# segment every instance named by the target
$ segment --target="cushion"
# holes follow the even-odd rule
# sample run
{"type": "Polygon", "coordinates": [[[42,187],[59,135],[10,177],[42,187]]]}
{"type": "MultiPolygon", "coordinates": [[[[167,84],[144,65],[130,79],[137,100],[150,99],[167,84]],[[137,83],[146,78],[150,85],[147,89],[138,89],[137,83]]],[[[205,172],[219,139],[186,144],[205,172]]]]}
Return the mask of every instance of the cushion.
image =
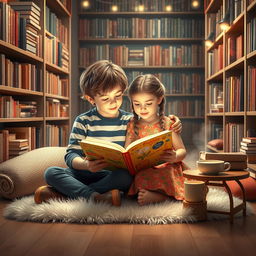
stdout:
{"type": "Polygon", "coordinates": [[[45,169],[51,166],[57,166],[66,167],[64,156],[66,152],[66,147],[43,147],[30,151],[19,156],[6,161],[0,164],[0,196],[10,199],[27,195],[32,194],[38,187],[46,184],[44,178],[44,173],[45,169]]]}
{"type": "MultiPolygon", "coordinates": [[[[242,183],[242,184],[245,190],[245,194],[246,200],[247,200],[251,201],[256,200],[256,180],[251,177],[247,178],[239,181],[242,183]]],[[[237,197],[242,198],[242,192],[239,185],[235,182],[237,181],[227,181],[227,183],[230,188],[233,195],[237,197]]]]}
{"type": "Polygon", "coordinates": [[[209,141],[208,144],[209,145],[219,150],[222,150],[223,148],[223,139],[216,139],[209,141]]]}

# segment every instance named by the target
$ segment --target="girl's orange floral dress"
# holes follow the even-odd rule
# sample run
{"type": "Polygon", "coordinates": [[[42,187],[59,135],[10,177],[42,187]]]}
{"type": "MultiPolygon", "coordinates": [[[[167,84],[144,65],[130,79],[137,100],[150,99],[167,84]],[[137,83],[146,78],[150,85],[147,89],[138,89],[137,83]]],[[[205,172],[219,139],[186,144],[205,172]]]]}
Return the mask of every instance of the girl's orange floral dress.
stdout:
{"type": "MultiPolygon", "coordinates": [[[[165,163],[148,169],[142,170],[136,174],[132,185],[129,190],[128,195],[134,195],[138,193],[140,189],[145,189],[147,190],[161,192],[178,200],[184,200],[184,178],[182,174],[183,168],[184,166],[182,162],[177,163],[165,163]]],[[[159,123],[151,125],[145,124],[141,124],[137,125],[138,131],[138,136],[135,135],[134,130],[134,124],[132,120],[128,123],[127,134],[133,138],[138,139],[162,131],[159,123]]]]}

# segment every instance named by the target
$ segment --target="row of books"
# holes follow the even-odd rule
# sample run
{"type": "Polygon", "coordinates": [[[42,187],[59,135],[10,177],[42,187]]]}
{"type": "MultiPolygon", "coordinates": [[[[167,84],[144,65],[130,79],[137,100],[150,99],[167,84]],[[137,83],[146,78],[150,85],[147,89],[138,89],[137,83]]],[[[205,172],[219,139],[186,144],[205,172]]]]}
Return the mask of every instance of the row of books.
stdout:
{"type": "Polygon", "coordinates": [[[0,39],[23,49],[40,56],[42,55],[42,48],[41,37],[40,30],[41,32],[40,21],[40,14],[41,10],[40,7],[33,2],[15,2],[9,2],[9,4],[0,1],[0,24],[1,22],[0,31],[0,39]]]}
{"type": "Polygon", "coordinates": [[[46,146],[67,146],[68,142],[69,132],[68,125],[55,125],[47,124],[46,127],[46,146]]]}
{"type": "Polygon", "coordinates": [[[225,107],[225,111],[230,112],[244,111],[244,79],[243,75],[239,75],[241,76],[232,76],[226,79],[226,83],[225,85],[226,89],[225,90],[226,94],[225,99],[226,97],[225,107]]]}
{"type": "Polygon", "coordinates": [[[0,96],[0,118],[25,118],[36,117],[37,115],[37,102],[35,101],[24,101],[16,100],[11,96],[0,96]]]}
{"type": "Polygon", "coordinates": [[[6,161],[7,160],[11,157],[24,153],[26,153],[21,151],[26,149],[23,148],[27,146],[27,151],[29,151],[42,146],[43,145],[41,133],[41,129],[40,127],[36,127],[32,126],[34,127],[7,127],[5,128],[6,129],[0,130],[0,162],[6,161]],[[10,145],[10,141],[14,141],[13,140],[21,140],[19,141],[15,141],[10,145]]]}
{"type": "Polygon", "coordinates": [[[197,117],[203,117],[204,115],[204,101],[201,99],[182,99],[184,98],[174,99],[172,97],[172,99],[166,102],[166,112],[168,113],[172,113],[180,117],[185,117],[187,116],[192,117],[190,116],[197,117]]]}
{"type": "MultiPolygon", "coordinates": [[[[119,12],[134,12],[141,11],[143,7],[143,11],[148,12],[171,11],[175,12],[194,11],[202,10],[202,6],[199,5],[198,8],[193,7],[190,0],[177,1],[175,0],[133,0],[125,1],[115,0],[110,1],[112,2],[106,1],[92,1],[90,2],[90,6],[83,9],[82,10],[90,12],[90,11],[95,12],[95,11],[100,12],[111,12],[112,10],[112,6],[117,6],[119,12]],[[169,6],[171,8],[165,8],[169,6]]],[[[81,6],[83,7],[82,3],[81,1],[81,6]]]]}
{"type": "Polygon", "coordinates": [[[68,46],[68,28],[64,25],[62,20],[58,18],[56,14],[49,9],[50,8],[46,6],[46,14],[45,18],[46,22],[46,30],[56,37],[57,37],[59,41],[63,43],[67,48],[68,46]]]}
{"type": "Polygon", "coordinates": [[[252,51],[256,50],[256,17],[253,17],[247,24],[247,49],[248,53],[252,52],[252,51]]]}
{"type": "Polygon", "coordinates": [[[223,44],[221,44],[216,47],[216,48],[211,51],[207,53],[208,57],[208,63],[206,63],[208,67],[208,71],[207,76],[209,77],[211,76],[220,70],[223,69],[224,65],[223,64],[223,44]]]}
{"type": "Polygon", "coordinates": [[[51,94],[67,97],[69,97],[68,79],[66,78],[62,78],[58,75],[55,74],[51,72],[46,71],[46,79],[45,77],[46,83],[46,93],[51,94]]]}
{"type": "Polygon", "coordinates": [[[170,18],[150,18],[146,19],[142,18],[127,18],[105,19],[101,18],[89,19],[80,19],[79,24],[79,39],[98,38],[202,38],[204,33],[203,28],[201,24],[203,20],[197,19],[188,19],[187,17],[177,18],[174,17],[170,18]]]}
{"type": "Polygon", "coordinates": [[[227,65],[228,65],[240,58],[244,55],[243,50],[244,52],[243,41],[243,35],[238,35],[240,36],[234,36],[228,37],[227,42],[227,57],[228,55],[227,61],[227,65]]]}
{"type": "Polygon", "coordinates": [[[230,11],[229,12],[229,18],[230,24],[243,12],[244,8],[244,0],[238,0],[234,1],[232,0],[228,0],[227,2],[226,0],[227,7],[226,5],[226,10],[230,11]]]}
{"type": "Polygon", "coordinates": [[[256,67],[252,66],[248,66],[248,95],[247,93],[248,101],[248,106],[247,107],[249,111],[256,111],[256,67]]]}
{"type": "Polygon", "coordinates": [[[213,34],[214,38],[216,38],[221,34],[222,30],[221,31],[219,21],[223,19],[224,14],[223,3],[218,10],[217,12],[213,13],[208,13],[206,16],[206,21],[205,21],[207,25],[206,26],[206,32],[207,36],[209,36],[211,32],[213,34]]]}
{"type": "Polygon", "coordinates": [[[69,53],[67,47],[54,36],[49,36],[48,34],[45,38],[45,60],[50,63],[53,64],[54,64],[68,71],[69,67],[69,53]]]}
{"type": "Polygon", "coordinates": [[[0,85],[4,85],[16,88],[20,88],[29,90],[38,91],[42,91],[42,69],[35,65],[28,63],[21,63],[8,59],[4,54],[0,54],[0,85]]]}
{"type": "MultiPolygon", "coordinates": [[[[204,92],[204,74],[196,72],[183,72],[185,71],[177,72],[165,72],[157,73],[153,72],[153,73],[149,71],[148,73],[150,73],[154,75],[159,78],[159,79],[164,85],[166,89],[166,94],[203,94],[204,92]]],[[[144,72],[138,71],[127,71],[126,73],[128,78],[129,84],[136,77],[142,74],[144,74],[144,72]]]]}
{"type": "Polygon", "coordinates": [[[227,123],[225,127],[225,129],[227,136],[227,140],[228,150],[226,151],[232,152],[236,152],[240,151],[240,143],[243,137],[244,131],[244,127],[243,123],[227,123]]]}
{"type": "Polygon", "coordinates": [[[80,65],[85,67],[98,60],[103,59],[110,59],[118,65],[123,66],[199,66],[203,65],[203,49],[202,45],[195,44],[185,45],[173,45],[165,47],[160,45],[155,45],[142,47],[138,46],[111,46],[107,44],[105,45],[88,46],[88,48],[80,48],[79,57],[80,55],[80,65]]]}
{"type": "Polygon", "coordinates": [[[49,117],[69,117],[69,106],[70,105],[61,103],[61,101],[57,99],[47,98],[46,103],[46,116],[49,117]]]}

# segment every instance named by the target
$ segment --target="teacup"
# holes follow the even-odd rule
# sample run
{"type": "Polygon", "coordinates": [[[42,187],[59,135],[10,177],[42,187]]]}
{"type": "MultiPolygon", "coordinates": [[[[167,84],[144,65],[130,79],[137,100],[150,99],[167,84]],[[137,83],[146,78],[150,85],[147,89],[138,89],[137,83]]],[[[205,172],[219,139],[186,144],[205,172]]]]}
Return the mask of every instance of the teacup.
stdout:
{"type": "Polygon", "coordinates": [[[197,202],[203,202],[206,200],[206,196],[208,192],[208,188],[205,183],[206,182],[200,181],[192,180],[188,180],[184,182],[184,195],[185,201],[190,202],[196,203],[197,202]]]}
{"type": "Polygon", "coordinates": [[[230,169],[231,165],[229,162],[225,162],[221,160],[198,160],[197,163],[197,169],[203,174],[207,174],[212,175],[217,174],[220,172],[228,171],[230,169]]]}

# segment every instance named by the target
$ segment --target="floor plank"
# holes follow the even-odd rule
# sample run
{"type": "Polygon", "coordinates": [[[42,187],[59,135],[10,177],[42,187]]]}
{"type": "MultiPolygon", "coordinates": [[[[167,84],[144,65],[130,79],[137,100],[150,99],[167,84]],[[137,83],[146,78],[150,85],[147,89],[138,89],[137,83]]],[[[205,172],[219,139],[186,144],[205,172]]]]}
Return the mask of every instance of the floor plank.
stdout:
{"type": "Polygon", "coordinates": [[[133,233],[133,225],[125,224],[121,224],[111,225],[99,225],[95,235],[92,240],[84,255],[89,256],[101,255],[116,256],[128,256],[130,255],[132,235],[133,233]]]}

